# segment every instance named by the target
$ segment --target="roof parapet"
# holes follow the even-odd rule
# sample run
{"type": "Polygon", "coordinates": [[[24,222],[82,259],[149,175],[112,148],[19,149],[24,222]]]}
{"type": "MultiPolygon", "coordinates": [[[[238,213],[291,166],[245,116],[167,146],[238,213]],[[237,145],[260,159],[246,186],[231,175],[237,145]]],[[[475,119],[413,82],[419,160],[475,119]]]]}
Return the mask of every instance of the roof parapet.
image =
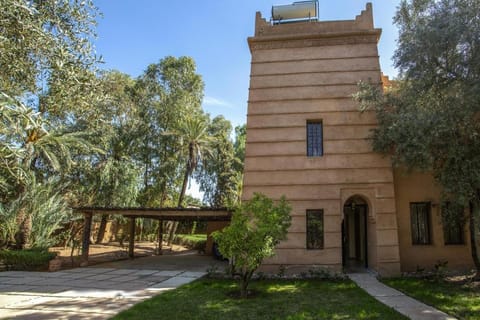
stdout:
{"type": "Polygon", "coordinates": [[[322,21],[312,21],[298,22],[294,24],[273,24],[263,18],[261,12],[256,12],[255,25],[255,37],[262,36],[300,33],[297,31],[321,33],[325,33],[343,31],[357,31],[374,30],[373,15],[372,3],[367,3],[365,10],[362,10],[360,14],[356,16],[354,20],[322,21]]]}

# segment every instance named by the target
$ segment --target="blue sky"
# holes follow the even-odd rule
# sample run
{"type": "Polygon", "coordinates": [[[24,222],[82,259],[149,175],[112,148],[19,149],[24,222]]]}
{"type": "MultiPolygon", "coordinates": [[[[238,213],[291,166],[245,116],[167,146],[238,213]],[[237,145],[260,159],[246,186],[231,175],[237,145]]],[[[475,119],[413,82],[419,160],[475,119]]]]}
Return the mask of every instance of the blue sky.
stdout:
{"type": "MultiPolygon", "coordinates": [[[[293,0],[243,0],[239,1],[225,0],[168,0],[95,0],[95,4],[103,14],[98,23],[96,46],[97,54],[102,55],[105,69],[115,69],[135,77],[141,74],[149,64],[158,62],[164,56],[190,56],[196,61],[198,71],[205,83],[205,93],[203,108],[213,116],[223,114],[234,126],[245,123],[246,119],[250,66],[250,54],[246,39],[254,34],[255,11],[260,11],[265,18],[270,19],[271,5],[290,4],[293,0]]],[[[379,47],[380,61],[383,72],[391,77],[397,75],[392,66],[391,58],[395,49],[397,30],[392,20],[400,0],[372,0],[375,27],[383,29],[379,47]]],[[[367,1],[359,0],[319,0],[319,20],[351,20],[364,9],[367,1]]],[[[198,196],[198,191],[190,190],[192,194],[198,196]]]]}
{"type": "MultiPolygon", "coordinates": [[[[202,75],[205,85],[204,109],[213,116],[222,114],[235,125],[246,123],[246,118],[250,65],[250,54],[246,38],[253,35],[255,12],[259,11],[269,20],[272,4],[289,4],[294,1],[278,0],[244,0],[240,1],[224,0],[182,0],[95,0],[104,17],[99,20],[96,48],[98,54],[103,56],[105,63],[102,68],[115,69],[135,77],[141,74],[150,63],[154,63],[166,56],[191,56],[196,61],[198,73],[202,75]]],[[[396,74],[391,62],[397,31],[392,21],[399,0],[373,0],[375,26],[384,30],[379,45],[382,71],[392,77],[396,74]]],[[[353,19],[365,8],[366,0],[319,0],[319,20],[348,20],[353,19]]]]}

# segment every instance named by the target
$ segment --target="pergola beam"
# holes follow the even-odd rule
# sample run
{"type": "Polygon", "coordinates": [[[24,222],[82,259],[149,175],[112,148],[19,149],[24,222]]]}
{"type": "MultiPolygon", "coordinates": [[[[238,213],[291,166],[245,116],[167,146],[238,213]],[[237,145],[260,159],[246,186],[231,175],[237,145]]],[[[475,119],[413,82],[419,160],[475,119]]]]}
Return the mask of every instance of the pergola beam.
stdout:
{"type": "Polygon", "coordinates": [[[132,260],[134,256],[135,224],[135,218],[147,218],[159,220],[158,245],[158,254],[162,254],[162,245],[163,229],[162,220],[183,221],[230,221],[232,213],[227,208],[116,208],[94,207],[78,207],[73,210],[84,214],[84,229],[82,243],[82,249],[81,266],[87,266],[88,262],[91,228],[93,215],[119,215],[130,218],[129,239],[129,256],[132,260]]]}

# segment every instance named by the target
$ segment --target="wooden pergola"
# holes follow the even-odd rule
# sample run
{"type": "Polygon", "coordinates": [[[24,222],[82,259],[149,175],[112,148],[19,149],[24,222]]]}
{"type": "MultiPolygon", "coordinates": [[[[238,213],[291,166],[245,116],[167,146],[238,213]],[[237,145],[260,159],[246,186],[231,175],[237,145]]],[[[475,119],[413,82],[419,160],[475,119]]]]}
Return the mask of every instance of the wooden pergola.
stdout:
{"type": "Polygon", "coordinates": [[[84,215],[84,224],[82,244],[82,249],[81,266],[88,266],[91,227],[92,223],[93,215],[120,215],[130,219],[129,238],[129,247],[128,254],[131,259],[134,259],[135,223],[135,218],[147,218],[159,220],[159,231],[158,240],[159,254],[161,254],[162,247],[163,229],[162,220],[179,221],[230,221],[232,212],[225,208],[212,208],[208,207],[194,208],[124,208],[102,207],[78,207],[73,210],[84,215]]]}

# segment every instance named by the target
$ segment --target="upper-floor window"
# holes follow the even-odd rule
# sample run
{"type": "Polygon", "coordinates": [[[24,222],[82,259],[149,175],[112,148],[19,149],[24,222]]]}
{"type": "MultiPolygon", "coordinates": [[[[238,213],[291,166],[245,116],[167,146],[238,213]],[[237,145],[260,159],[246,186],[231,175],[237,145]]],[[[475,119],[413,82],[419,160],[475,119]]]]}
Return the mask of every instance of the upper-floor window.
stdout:
{"type": "Polygon", "coordinates": [[[431,244],[431,231],[430,220],[430,202],[416,202],[414,203],[410,203],[411,225],[412,240],[412,244],[417,245],[424,245],[431,244]]]}
{"type": "Polygon", "coordinates": [[[323,156],[323,135],[322,120],[317,120],[315,121],[307,121],[307,156],[314,157],[323,156]]]}
{"type": "Polygon", "coordinates": [[[464,207],[456,207],[452,206],[448,201],[442,205],[442,219],[444,239],[444,244],[446,245],[465,244],[464,233],[464,207]]]}

